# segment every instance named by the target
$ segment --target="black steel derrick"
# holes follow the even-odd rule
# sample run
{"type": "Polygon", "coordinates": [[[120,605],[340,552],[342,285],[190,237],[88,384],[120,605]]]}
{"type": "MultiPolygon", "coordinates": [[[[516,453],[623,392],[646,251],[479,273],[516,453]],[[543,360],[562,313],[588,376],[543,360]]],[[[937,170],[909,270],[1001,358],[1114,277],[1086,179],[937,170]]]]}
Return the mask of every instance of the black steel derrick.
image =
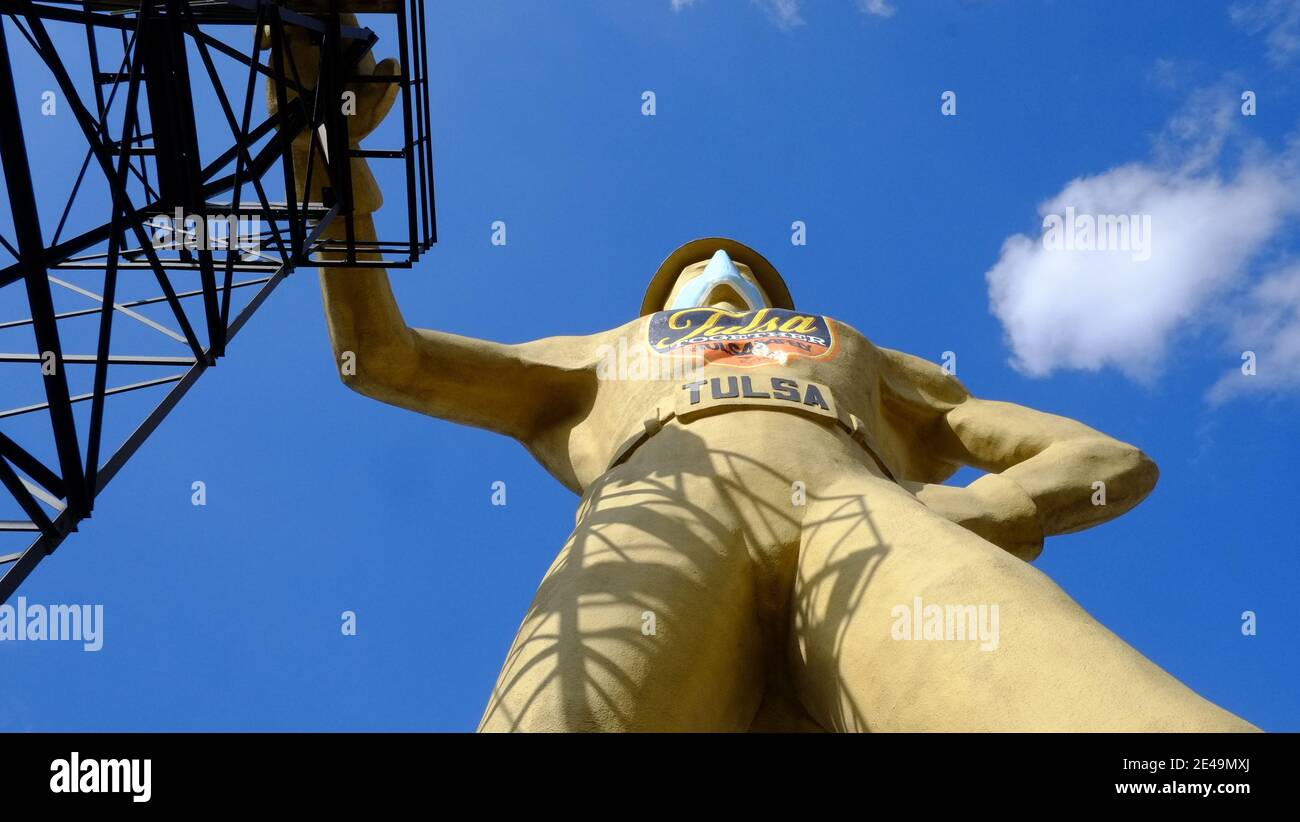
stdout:
{"type": "MultiPolygon", "coordinates": [[[[0,199],[0,297],[22,294],[23,316],[0,316],[0,514],[0,603],[7,599],[43,557],[52,552],[93,510],[96,498],[283,280],[299,265],[372,266],[376,254],[388,268],[410,267],[436,241],[424,7],[418,0],[8,0],[0,5],[0,162],[6,187],[0,199]],[[47,157],[33,150],[23,123],[32,119],[33,102],[21,97],[22,77],[38,71],[48,79],[86,152],[70,160],[79,170],[70,191],[53,191],[47,157]],[[359,243],[353,230],[351,160],[358,157],[400,164],[407,215],[397,235],[359,243]],[[401,145],[352,148],[339,98],[351,83],[399,83],[401,145]],[[402,69],[394,78],[358,78],[358,64],[379,40],[366,15],[388,15],[402,69]],[[291,144],[305,130],[322,158],[323,184],[298,185],[291,144]],[[285,41],[291,26],[305,29],[323,46],[315,72],[296,65],[285,41]],[[115,417],[113,398],[142,391],[154,398],[142,420],[115,417]],[[268,80],[284,103],[267,115],[261,88],[268,80]],[[343,12],[362,14],[360,26],[343,25],[343,12]],[[203,119],[196,109],[200,89],[208,96],[203,119]],[[310,192],[324,189],[326,202],[312,202],[310,192]],[[156,349],[140,350],[142,336],[157,343],[156,349]],[[154,293],[139,297],[141,282],[154,293]],[[223,237],[210,228],[228,226],[223,237]]],[[[403,197],[389,195],[388,208],[399,211],[403,197]]]]}

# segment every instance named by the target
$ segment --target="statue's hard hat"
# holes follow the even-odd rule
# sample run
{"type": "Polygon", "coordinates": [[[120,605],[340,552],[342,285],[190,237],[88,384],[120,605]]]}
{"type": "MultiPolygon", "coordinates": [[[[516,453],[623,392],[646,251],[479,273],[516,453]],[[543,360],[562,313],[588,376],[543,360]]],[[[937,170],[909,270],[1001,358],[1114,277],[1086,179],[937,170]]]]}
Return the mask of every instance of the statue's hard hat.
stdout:
{"type": "Polygon", "coordinates": [[[779,272],[766,258],[750,247],[733,239],[718,237],[707,237],[690,241],[677,248],[660,264],[647,289],[640,312],[642,316],[662,310],[675,282],[684,268],[692,264],[709,260],[718,250],[723,250],[734,261],[745,265],[750,269],[774,308],[793,309],[793,302],[789,291],[779,272]]]}

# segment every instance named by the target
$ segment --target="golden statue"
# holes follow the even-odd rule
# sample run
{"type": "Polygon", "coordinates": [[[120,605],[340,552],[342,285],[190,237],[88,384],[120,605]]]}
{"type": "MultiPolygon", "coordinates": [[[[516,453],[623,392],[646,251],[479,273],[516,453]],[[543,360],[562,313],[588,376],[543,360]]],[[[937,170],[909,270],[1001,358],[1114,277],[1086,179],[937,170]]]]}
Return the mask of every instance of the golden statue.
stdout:
{"type": "MultiPolygon", "coordinates": [[[[654,273],[638,317],[602,333],[505,344],[407,327],[382,270],[320,270],[325,310],[336,359],[356,358],[343,380],[352,389],[383,402],[513,437],[580,499],[575,525],[530,604],[480,723],[481,731],[709,730],[1249,730],[1254,727],[1202,698],[1111,633],[1031,564],[1049,535],[1078,531],[1121,515],[1142,500],[1157,482],[1157,467],[1140,450],[1069,419],[975,396],[936,364],[876,345],[847,323],[797,308],[775,267],[753,250],[731,239],[709,238],[682,245],[654,273]],[[939,484],[963,464],[987,472],[964,488],[939,484]]],[[[361,160],[355,160],[358,210],[375,211],[382,200],[361,160]]],[[[357,142],[385,113],[391,99],[369,99],[351,134],[357,142]]],[[[370,216],[357,218],[358,240],[374,238],[370,216]]]]}

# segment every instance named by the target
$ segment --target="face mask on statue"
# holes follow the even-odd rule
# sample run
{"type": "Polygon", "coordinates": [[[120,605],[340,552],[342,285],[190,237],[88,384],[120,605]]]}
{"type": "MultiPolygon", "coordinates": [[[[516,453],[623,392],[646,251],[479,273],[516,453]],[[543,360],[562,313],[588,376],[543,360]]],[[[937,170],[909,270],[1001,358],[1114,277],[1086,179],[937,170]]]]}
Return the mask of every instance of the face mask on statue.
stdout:
{"type": "Polygon", "coordinates": [[[707,306],[718,302],[731,301],[737,296],[744,303],[741,307],[749,312],[767,306],[768,302],[757,286],[744,277],[726,252],[718,249],[702,273],[685,284],[674,298],[665,308],[669,310],[707,306]]]}

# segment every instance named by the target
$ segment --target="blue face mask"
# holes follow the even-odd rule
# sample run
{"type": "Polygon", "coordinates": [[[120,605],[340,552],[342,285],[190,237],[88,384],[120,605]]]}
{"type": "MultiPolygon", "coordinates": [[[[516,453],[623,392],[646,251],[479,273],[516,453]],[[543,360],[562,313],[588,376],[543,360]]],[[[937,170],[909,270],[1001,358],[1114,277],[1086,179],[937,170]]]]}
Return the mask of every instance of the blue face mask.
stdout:
{"type": "Polygon", "coordinates": [[[768,306],[768,302],[759,289],[742,275],[725,251],[717,250],[702,273],[684,285],[665,310],[675,310],[709,305],[709,296],[719,287],[726,286],[735,292],[747,304],[745,308],[751,311],[768,306]]]}

